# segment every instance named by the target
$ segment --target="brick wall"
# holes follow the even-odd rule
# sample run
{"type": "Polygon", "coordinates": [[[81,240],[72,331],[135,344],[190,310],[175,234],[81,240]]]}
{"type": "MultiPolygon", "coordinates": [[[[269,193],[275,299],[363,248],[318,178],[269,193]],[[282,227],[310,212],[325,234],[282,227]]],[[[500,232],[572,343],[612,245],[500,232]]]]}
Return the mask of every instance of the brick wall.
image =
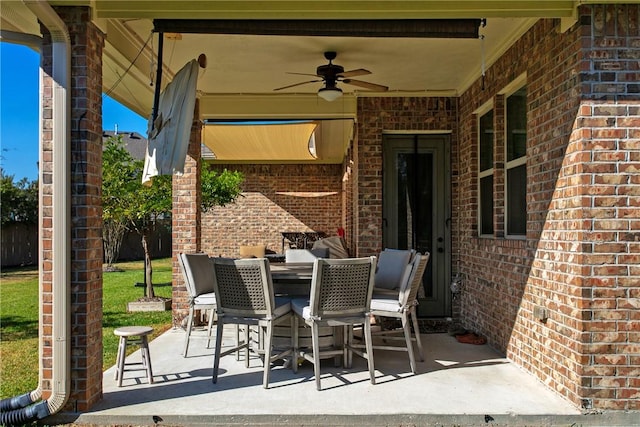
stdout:
{"type": "Polygon", "coordinates": [[[461,228],[454,239],[460,242],[461,271],[465,277],[461,316],[467,328],[480,331],[488,337],[490,344],[502,351],[506,351],[529,272],[533,254],[545,215],[546,205],[551,197],[555,183],[553,177],[557,172],[562,158],[563,142],[558,138],[570,134],[571,122],[567,120],[564,110],[576,109],[579,101],[557,102],[575,89],[576,83],[570,86],[568,76],[575,65],[576,46],[563,40],[570,35],[560,35],[552,19],[539,22],[487,70],[484,82],[478,81],[460,97],[460,162],[459,175],[452,178],[459,191],[454,197],[454,205],[459,208],[461,228]],[[528,190],[528,219],[526,240],[504,239],[504,205],[505,125],[505,97],[498,93],[527,71],[527,91],[530,104],[535,104],[540,117],[529,112],[527,118],[528,155],[527,174],[530,184],[528,190]],[[494,237],[478,237],[478,149],[475,110],[489,101],[493,101],[494,117],[494,237]],[[564,84],[557,88],[549,89],[550,83],[545,80],[555,76],[564,84]]]}
{"type": "Polygon", "coordinates": [[[228,169],[242,172],[245,178],[242,195],[236,202],[227,206],[214,208],[202,216],[202,250],[210,255],[235,257],[239,256],[239,245],[250,245],[265,244],[268,250],[278,253],[282,253],[282,239],[281,232],[290,231],[324,232],[328,235],[335,235],[338,227],[344,226],[342,214],[343,198],[342,185],[343,165],[304,165],[300,164],[280,165],[242,165],[213,165],[217,170],[228,169]]]}
{"type": "Polygon", "coordinates": [[[466,326],[488,336],[489,343],[539,378],[552,389],[584,408],[638,410],[640,362],[639,304],[640,276],[638,249],[640,208],[638,184],[640,122],[638,96],[638,5],[582,7],[578,24],[563,34],[557,20],[541,20],[487,70],[484,91],[478,81],[460,99],[461,170],[453,185],[461,189],[456,198],[461,208],[461,258],[465,279],[461,316],[466,326]],[[523,72],[527,73],[528,110],[527,185],[528,224],[526,240],[504,239],[504,176],[495,177],[494,199],[495,236],[477,238],[477,139],[473,110],[493,98],[496,118],[495,169],[503,172],[503,141],[501,135],[504,99],[498,92],[523,72]],[[534,316],[536,307],[548,310],[546,322],[534,316]]]}
{"type": "MultiPolygon", "coordinates": [[[[172,216],[172,301],[173,327],[180,325],[188,313],[189,308],[188,301],[188,295],[181,270],[178,264],[178,254],[182,252],[187,253],[202,252],[202,222],[200,205],[201,201],[200,185],[202,164],[201,155],[201,133],[202,123],[196,119],[192,124],[190,139],[182,175],[173,175],[172,184],[172,195],[173,199],[172,216]]],[[[199,102],[196,101],[194,117],[199,117],[199,102]]]]}
{"type": "MultiPolygon", "coordinates": [[[[90,9],[83,7],[62,7],[55,10],[68,26],[69,33],[74,44],[73,58],[71,62],[71,165],[71,338],[71,393],[65,410],[78,411],[86,410],[102,398],[102,225],[101,188],[102,130],[101,92],[102,84],[102,51],[105,37],[89,20],[90,9]]],[[[42,306],[40,324],[42,371],[40,376],[45,399],[52,389],[52,286],[52,261],[54,256],[66,256],[52,252],[52,190],[53,152],[60,147],[53,147],[52,122],[52,59],[51,38],[43,27],[44,37],[42,55],[43,85],[41,94],[43,103],[42,126],[41,178],[40,185],[42,197],[41,226],[41,282],[42,306]]]]}
{"type": "MultiPolygon", "coordinates": [[[[604,409],[639,410],[640,406],[640,174],[640,92],[638,59],[640,55],[639,5],[616,5],[582,8],[582,45],[587,47],[581,61],[582,102],[576,117],[556,191],[557,197],[550,209],[560,230],[578,229],[572,252],[577,258],[567,260],[572,270],[578,272],[575,280],[567,280],[568,288],[567,302],[574,302],[574,311],[559,310],[575,322],[578,332],[571,335],[583,338],[576,359],[584,363],[578,369],[581,380],[578,390],[583,406],[604,409]],[[560,217],[560,212],[577,214],[560,217]]],[[[560,300],[559,309],[563,309],[564,301],[560,300]]]]}
{"type": "Polygon", "coordinates": [[[383,131],[436,131],[451,132],[452,157],[456,157],[457,143],[457,100],[453,98],[373,98],[365,97],[358,99],[357,145],[354,151],[355,165],[354,221],[358,224],[355,252],[357,256],[377,255],[382,249],[382,163],[382,145],[383,131]]]}

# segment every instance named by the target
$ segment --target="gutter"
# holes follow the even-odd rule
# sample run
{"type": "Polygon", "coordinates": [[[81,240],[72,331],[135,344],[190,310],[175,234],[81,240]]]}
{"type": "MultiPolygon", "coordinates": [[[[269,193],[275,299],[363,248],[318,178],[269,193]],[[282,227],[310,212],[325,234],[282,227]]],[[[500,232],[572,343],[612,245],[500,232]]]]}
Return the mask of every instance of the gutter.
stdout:
{"type": "Polygon", "coordinates": [[[23,45],[35,49],[40,52],[41,50],[42,39],[40,36],[29,34],[0,29],[0,41],[4,41],[8,42],[23,45]]]}
{"type": "MultiPolygon", "coordinates": [[[[71,299],[70,284],[71,279],[70,268],[71,245],[70,236],[70,202],[71,198],[70,185],[70,91],[71,47],[70,38],[66,25],[53,9],[46,1],[30,0],[21,0],[49,31],[52,39],[52,72],[53,88],[52,95],[53,130],[52,212],[52,294],[52,392],[48,399],[35,403],[42,398],[41,384],[36,390],[26,394],[3,400],[0,404],[0,425],[18,425],[44,418],[61,410],[69,398],[71,385],[70,376],[70,303],[71,299]]],[[[40,190],[40,206],[42,209],[42,190],[40,190]]],[[[40,233],[40,247],[42,252],[42,233],[40,233]]],[[[42,124],[39,134],[42,140],[42,124]]],[[[41,171],[40,182],[43,182],[41,171]]]]}

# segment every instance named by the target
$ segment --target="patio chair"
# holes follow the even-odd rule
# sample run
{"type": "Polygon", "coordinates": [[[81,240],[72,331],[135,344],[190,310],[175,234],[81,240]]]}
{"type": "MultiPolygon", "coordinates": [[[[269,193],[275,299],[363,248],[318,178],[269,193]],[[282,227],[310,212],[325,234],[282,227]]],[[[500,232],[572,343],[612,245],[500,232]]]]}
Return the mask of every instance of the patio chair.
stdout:
{"type": "Polygon", "coordinates": [[[217,298],[217,319],[218,323],[215,350],[212,382],[217,383],[220,358],[226,355],[245,348],[245,364],[249,366],[249,351],[257,352],[263,359],[264,366],[263,379],[263,387],[268,389],[271,363],[292,354],[293,341],[289,347],[274,354],[273,342],[274,326],[287,321],[292,326],[292,318],[290,299],[285,297],[275,297],[269,266],[269,261],[265,258],[240,259],[236,260],[224,258],[213,258],[213,279],[214,287],[217,298]],[[237,342],[233,348],[221,352],[222,333],[224,324],[247,325],[244,342],[237,342]],[[248,326],[258,326],[260,338],[259,344],[254,342],[248,326]]]}
{"type": "Polygon", "coordinates": [[[416,340],[420,361],[424,361],[424,356],[416,313],[418,291],[422,283],[422,278],[431,254],[427,252],[424,254],[416,254],[413,260],[407,267],[406,279],[405,279],[397,295],[391,295],[387,293],[374,293],[371,302],[371,314],[377,317],[389,317],[401,320],[402,329],[383,330],[373,334],[377,336],[383,336],[384,340],[405,340],[405,347],[386,345],[374,345],[374,349],[400,351],[407,351],[412,372],[417,373],[416,365],[412,342],[416,340]],[[412,321],[415,337],[411,336],[411,327],[409,323],[409,316],[412,321]],[[397,337],[392,335],[401,331],[405,337],[397,337]]]}
{"type": "Polygon", "coordinates": [[[214,291],[212,275],[212,264],[211,260],[207,254],[200,253],[192,254],[180,253],[178,257],[179,264],[183,274],[186,287],[189,297],[189,311],[183,356],[187,357],[188,348],[193,326],[196,310],[209,310],[207,332],[207,349],[209,347],[212,336],[212,329],[216,306],[216,297],[214,291]]]}
{"type": "MultiPolygon", "coordinates": [[[[373,288],[376,257],[366,258],[330,259],[317,259],[314,263],[314,269],[311,287],[310,299],[292,299],[292,308],[295,313],[293,330],[294,342],[294,353],[313,363],[317,389],[321,391],[320,360],[342,355],[345,367],[351,367],[351,354],[355,353],[367,360],[371,383],[375,384],[374,366],[369,309],[373,288]],[[344,327],[342,348],[333,347],[320,350],[319,341],[319,327],[344,327]],[[298,349],[298,326],[300,318],[312,329],[312,349],[298,349]],[[353,325],[364,325],[365,351],[353,346],[353,325]]],[[[294,372],[298,369],[293,362],[294,372]]]]}

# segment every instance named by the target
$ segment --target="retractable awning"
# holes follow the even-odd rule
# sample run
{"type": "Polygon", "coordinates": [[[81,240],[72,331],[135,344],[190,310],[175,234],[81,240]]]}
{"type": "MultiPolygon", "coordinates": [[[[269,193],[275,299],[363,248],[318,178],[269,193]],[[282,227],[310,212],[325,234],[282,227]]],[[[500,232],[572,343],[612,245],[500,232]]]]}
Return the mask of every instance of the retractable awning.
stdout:
{"type": "Polygon", "coordinates": [[[209,122],[203,126],[202,142],[214,154],[207,159],[224,162],[285,163],[339,163],[343,161],[345,152],[351,140],[353,131],[353,120],[347,119],[335,119],[337,120],[254,122],[209,122]]]}

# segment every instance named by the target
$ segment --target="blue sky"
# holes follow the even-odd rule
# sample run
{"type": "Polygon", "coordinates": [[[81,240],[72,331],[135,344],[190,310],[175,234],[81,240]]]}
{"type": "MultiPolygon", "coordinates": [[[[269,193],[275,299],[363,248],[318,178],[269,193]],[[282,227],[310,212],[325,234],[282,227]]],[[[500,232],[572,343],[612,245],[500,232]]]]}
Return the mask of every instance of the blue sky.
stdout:
{"type": "MultiPolygon", "coordinates": [[[[38,178],[39,139],[39,68],[40,58],[39,53],[28,47],[4,42],[0,42],[0,164],[6,175],[13,175],[15,182],[25,177],[32,181],[38,178]]],[[[103,96],[103,130],[113,130],[117,124],[119,131],[134,131],[146,136],[147,120],[107,96],[103,96]]]]}

